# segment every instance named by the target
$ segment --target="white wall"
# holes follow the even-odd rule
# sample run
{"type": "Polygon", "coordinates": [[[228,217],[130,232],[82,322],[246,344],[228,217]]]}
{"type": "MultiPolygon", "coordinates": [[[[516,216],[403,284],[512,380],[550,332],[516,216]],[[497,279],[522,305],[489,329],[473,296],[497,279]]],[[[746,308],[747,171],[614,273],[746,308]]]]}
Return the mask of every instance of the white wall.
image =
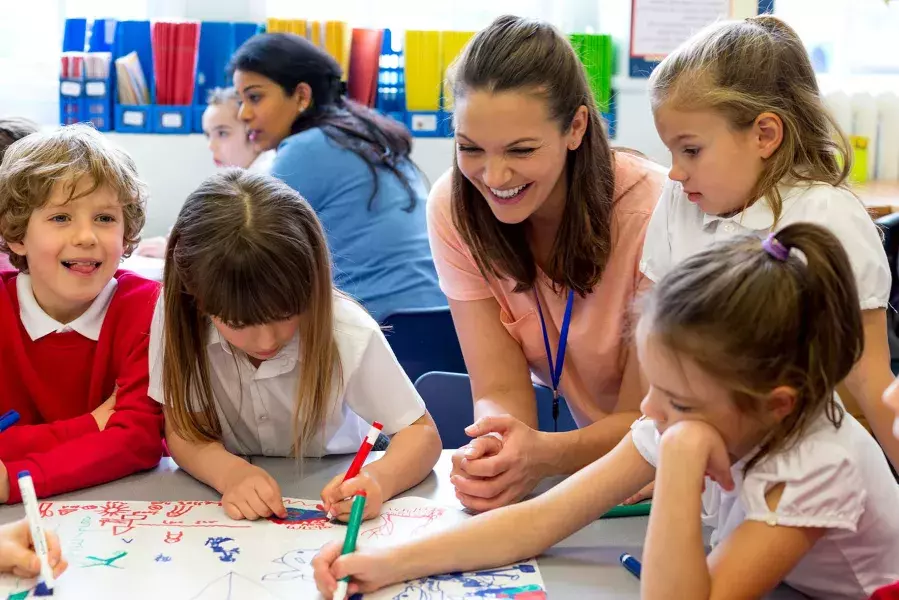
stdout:
{"type": "MultiPolygon", "coordinates": [[[[140,177],[147,183],[150,189],[150,199],[144,237],[164,234],[173,223],[186,197],[207,177],[216,172],[203,135],[153,135],[108,133],[108,137],[115,143],[130,153],[136,163],[140,177]]],[[[453,144],[451,139],[432,139],[416,138],[412,158],[424,172],[430,182],[434,182],[451,165],[453,144]]]]}

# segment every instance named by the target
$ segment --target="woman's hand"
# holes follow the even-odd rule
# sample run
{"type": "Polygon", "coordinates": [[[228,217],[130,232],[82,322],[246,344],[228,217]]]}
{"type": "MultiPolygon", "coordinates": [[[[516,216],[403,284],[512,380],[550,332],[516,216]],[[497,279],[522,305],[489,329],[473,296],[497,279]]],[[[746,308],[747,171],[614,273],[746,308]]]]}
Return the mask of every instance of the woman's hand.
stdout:
{"type": "Polygon", "coordinates": [[[483,417],[465,430],[475,440],[454,454],[451,481],[456,489],[456,496],[467,508],[482,512],[517,502],[530,493],[547,474],[546,465],[543,459],[546,435],[529,427],[520,421],[508,415],[483,417]]]}

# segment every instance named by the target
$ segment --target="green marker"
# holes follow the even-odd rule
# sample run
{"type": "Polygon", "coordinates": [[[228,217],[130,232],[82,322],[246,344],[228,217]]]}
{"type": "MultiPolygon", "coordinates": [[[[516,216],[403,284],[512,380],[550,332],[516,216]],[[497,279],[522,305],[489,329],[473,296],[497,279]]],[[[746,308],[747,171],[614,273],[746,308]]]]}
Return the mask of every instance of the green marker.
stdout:
{"type": "MultiPolygon", "coordinates": [[[[366,499],[366,491],[358,491],[354,499],[347,530],[341,555],[343,555],[355,552],[357,539],[362,521],[366,499]]],[[[339,580],[335,593],[332,600],[345,600],[348,588],[350,577],[348,576],[339,580]]]]}
{"type": "Polygon", "coordinates": [[[620,505],[612,508],[608,512],[601,516],[602,519],[608,519],[626,517],[648,516],[651,511],[651,501],[643,501],[632,505],[620,505]]]}

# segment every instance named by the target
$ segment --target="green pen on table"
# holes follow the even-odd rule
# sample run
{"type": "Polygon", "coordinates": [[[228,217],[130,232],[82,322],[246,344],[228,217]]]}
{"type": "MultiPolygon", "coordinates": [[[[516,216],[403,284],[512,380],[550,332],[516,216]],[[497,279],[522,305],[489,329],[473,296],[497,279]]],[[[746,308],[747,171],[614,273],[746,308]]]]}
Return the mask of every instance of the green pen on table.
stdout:
{"type": "MultiPolygon", "coordinates": [[[[352,505],[350,517],[341,555],[349,554],[355,551],[357,539],[362,521],[366,499],[366,493],[363,489],[362,491],[357,492],[352,505]]],[[[333,596],[333,600],[345,600],[349,585],[350,577],[348,576],[339,580],[336,591],[333,596]]]]}
{"type": "Polygon", "coordinates": [[[630,505],[619,505],[611,509],[599,518],[606,519],[628,517],[647,516],[651,513],[651,501],[646,500],[641,502],[630,505]]]}

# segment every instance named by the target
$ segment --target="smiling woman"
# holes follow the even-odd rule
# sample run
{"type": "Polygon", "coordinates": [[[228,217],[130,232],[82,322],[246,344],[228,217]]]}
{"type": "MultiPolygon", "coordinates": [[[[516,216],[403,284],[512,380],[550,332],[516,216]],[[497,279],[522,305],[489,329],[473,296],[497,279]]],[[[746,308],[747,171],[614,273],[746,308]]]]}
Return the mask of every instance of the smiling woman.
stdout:
{"type": "Polygon", "coordinates": [[[334,280],[338,287],[359,299],[378,321],[401,309],[445,306],[447,300],[440,292],[427,240],[424,203],[427,191],[422,175],[409,158],[412,138],[404,126],[346,98],[341,68],[333,58],[307,40],[291,34],[261,34],[250,39],[236,52],[229,67],[240,99],[239,118],[246,124],[249,136],[257,151],[278,149],[271,172],[307,199],[324,225],[335,266],[334,280]]]}
{"type": "Polygon", "coordinates": [[[659,167],[628,153],[611,151],[581,64],[565,37],[546,22],[503,16],[473,38],[452,69],[450,78],[455,101],[456,154],[453,168],[436,183],[428,201],[429,234],[442,289],[447,295],[472,382],[478,423],[467,432],[477,439],[455,455],[452,479],[463,505],[483,511],[519,500],[547,475],[573,472],[613,448],[639,414],[642,388],[630,334],[631,304],[643,281],[638,266],[645,231],[665,175],[659,167]],[[563,395],[582,430],[552,435],[538,432],[531,373],[563,395]]]}

